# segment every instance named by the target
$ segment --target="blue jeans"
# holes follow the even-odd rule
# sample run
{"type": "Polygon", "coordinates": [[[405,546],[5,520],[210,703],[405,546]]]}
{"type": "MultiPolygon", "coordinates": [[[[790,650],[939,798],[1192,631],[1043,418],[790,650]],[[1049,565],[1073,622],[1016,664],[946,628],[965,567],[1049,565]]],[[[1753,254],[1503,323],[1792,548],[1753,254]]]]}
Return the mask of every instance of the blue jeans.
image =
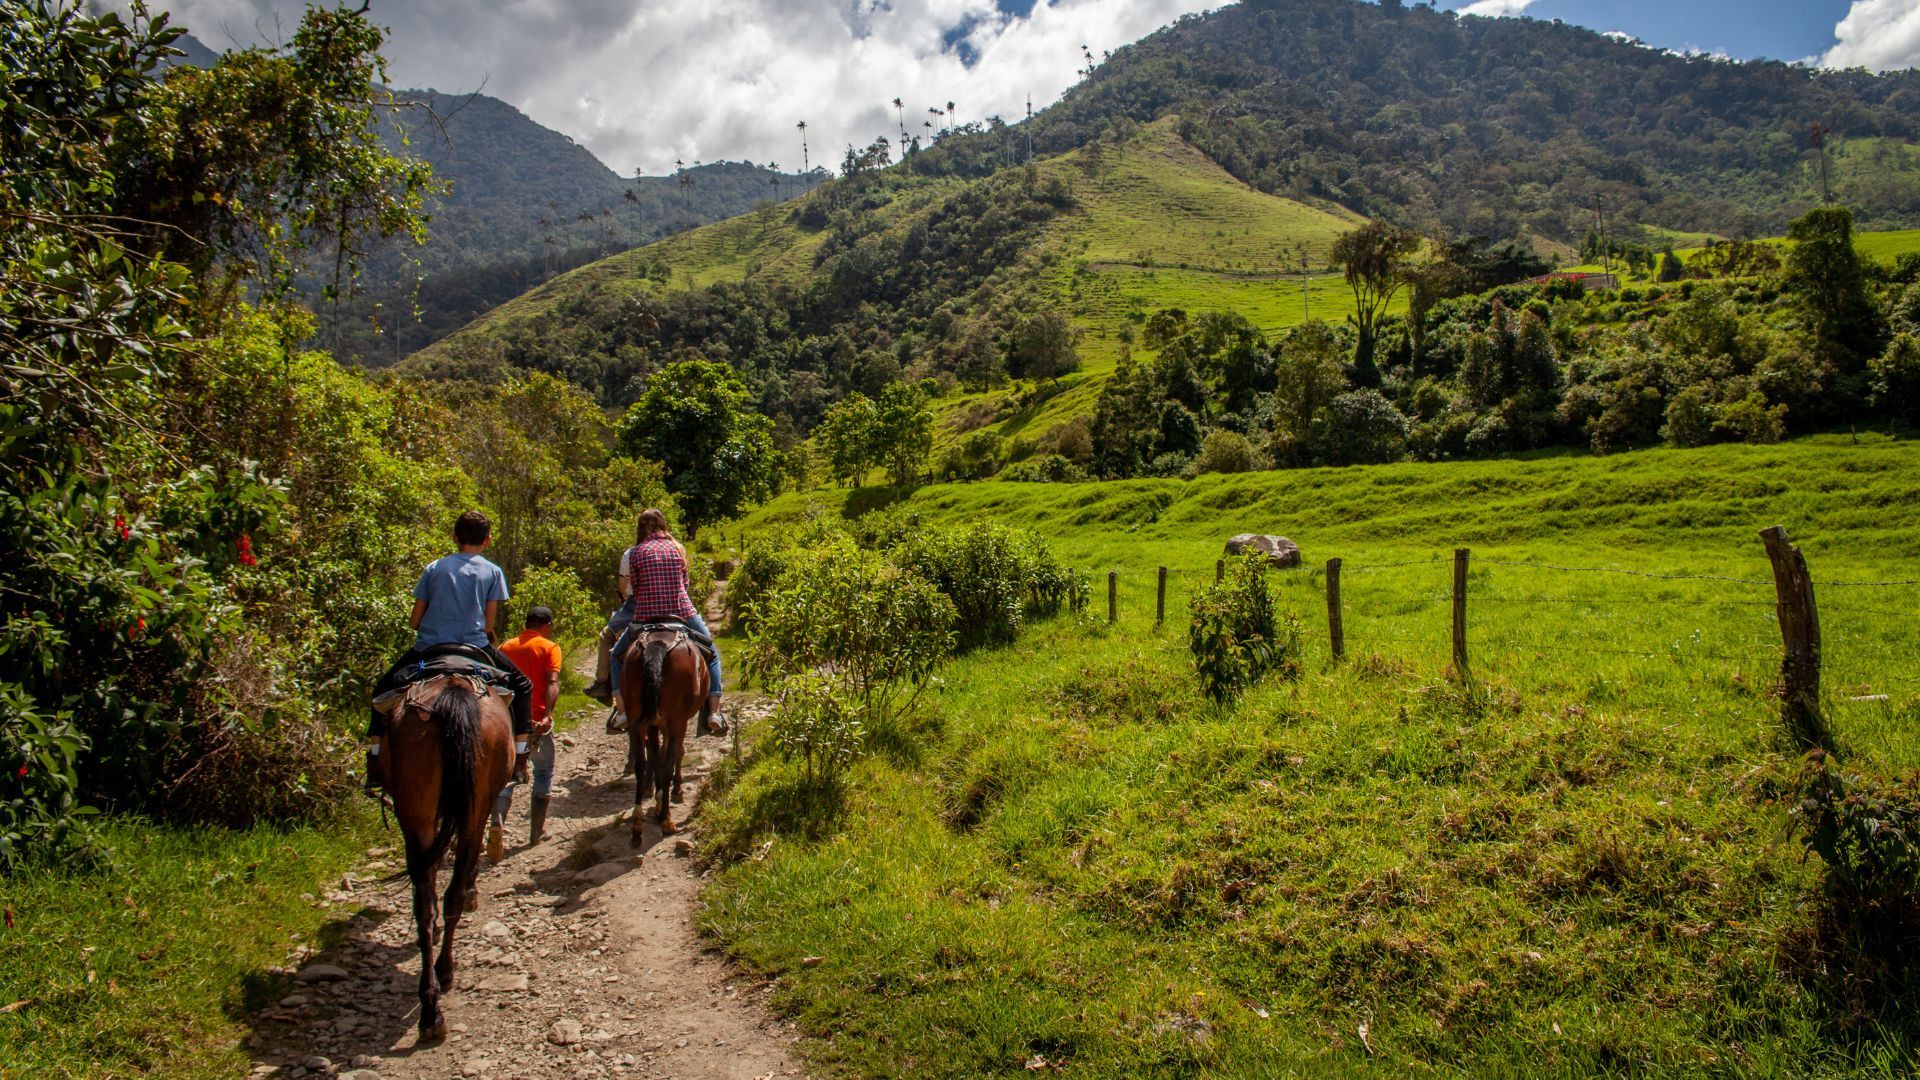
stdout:
{"type": "MultiPolygon", "coordinates": [[[[529,754],[531,768],[532,794],[536,797],[550,796],[556,764],[556,752],[554,735],[550,732],[537,738],[537,745],[530,745],[529,754]]],[[[502,825],[517,784],[510,780],[497,796],[492,819],[502,825]]]]}
{"type": "MultiPolygon", "coordinates": [[[[610,618],[609,625],[619,627],[621,632],[613,648],[610,659],[611,686],[617,697],[621,684],[621,662],[623,654],[632,644],[631,625],[635,618],[627,607],[623,606],[610,618]]],[[[708,665],[710,695],[721,694],[723,685],[723,672],[717,644],[708,665]]],[[[692,618],[685,620],[687,627],[712,641],[712,634],[701,616],[696,612],[692,618]]]]}

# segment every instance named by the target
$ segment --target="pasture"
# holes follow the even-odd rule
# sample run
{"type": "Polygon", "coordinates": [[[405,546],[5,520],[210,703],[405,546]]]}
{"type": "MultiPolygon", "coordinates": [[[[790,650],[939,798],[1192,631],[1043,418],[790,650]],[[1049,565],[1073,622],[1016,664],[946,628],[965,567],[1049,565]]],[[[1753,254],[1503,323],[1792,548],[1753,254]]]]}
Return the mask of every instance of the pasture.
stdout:
{"type": "MultiPolygon", "coordinates": [[[[1016,646],[955,661],[909,738],[892,732],[854,772],[837,808],[800,800],[793,767],[758,753],[711,809],[719,874],[704,925],[747,963],[774,973],[820,1064],[872,1076],[979,1075],[1062,1065],[1078,1075],[1340,1076],[1376,1066],[1396,1075],[1898,1075],[1912,1059],[1912,1015],[1825,970],[1812,943],[1819,871],[1790,836],[1783,798],[1797,770],[1770,694],[1780,648],[1760,527],[1783,523],[1813,567],[1827,638],[1826,709],[1850,765],[1887,776],[1920,767],[1920,676],[1910,615],[1920,591],[1920,454],[1891,440],[1815,439],[1774,447],[1287,472],[1089,485],[968,484],[892,493],[928,522],[1001,521],[1041,531],[1068,562],[1098,574],[1089,613],[1039,624],[1016,646]],[[1230,534],[1279,531],[1302,544],[1308,567],[1277,574],[1283,608],[1298,615],[1305,651],[1298,680],[1270,679],[1228,710],[1204,704],[1187,660],[1185,603],[1230,534]],[[1468,615],[1474,691],[1449,678],[1451,562],[1454,547],[1472,549],[1468,615]],[[1331,662],[1320,564],[1343,558],[1347,659],[1331,662]],[[1170,567],[1168,619],[1154,626],[1154,570],[1170,567]],[[1106,623],[1104,573],[1119,571],[1119,622],[1106,623]]],[[[790,496],[756,514],[747,530],[777,528],[811,511],[869,511],[892,496],[870,489],[790,496]]]]}

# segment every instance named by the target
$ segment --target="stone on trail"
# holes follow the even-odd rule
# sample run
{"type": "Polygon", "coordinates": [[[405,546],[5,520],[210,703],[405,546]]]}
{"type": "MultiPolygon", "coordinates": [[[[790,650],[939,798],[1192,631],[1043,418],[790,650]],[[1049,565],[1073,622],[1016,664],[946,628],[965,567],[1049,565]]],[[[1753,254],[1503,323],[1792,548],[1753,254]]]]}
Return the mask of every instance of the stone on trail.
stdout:
{"type": "Polygon", "coordinates": [[[523,973],[504,973],[487,976],[476,983],[477,990],[491,992],[519,992],[527,990],[529,986],[529,977],[523,973]]]}
{"type": "Polygon", "coordinates": [[[359,1068],[351,1071],[339,1074],[338,1080],[381,1080],[380,1075],[377,1071],[369,1068],[359,1068]]]}
{"type": "Polygon", "coordinates": [[[624,874],[632,866],[628,861],[616,859],[600,863],[575,873],[571,880],[577,884],[601,885],[624,874]]]}
{"type": "Polygon", "coordinates": [[[550,1029],[548,1038],[551,1043],[561,1046],[567,1046],[575,1044],[581,1040],[583,1029],[581,1024],[575,1020],[564,1018],[554,1022],[550,1029]]]}
{"type": "Polygon", "coordinates": [[[489,938],[503,938],[510,937],[512,932],[508,926],[499,920],[489,920],[482,928],[483,935],[489,938]]]}
{"type": "Polygon", "coordinates": [[[315,963],[301,969],[293,976],[296,980],[305,983],[332,982],[348,979],[349,973],[341,967],[324,963],[315,963]]]}
{"type": "Polygon", "coordinates": [[[1292,568],[1301,565],[1301,551],[1296,543],[1283,536],[1264,534],[1242,533],[1234,536],[1225,543],[1225,554],[1236,556],[1249,553],[1257,553],[1265,556],[1269,563],[1276,568],[1292,568]]]}

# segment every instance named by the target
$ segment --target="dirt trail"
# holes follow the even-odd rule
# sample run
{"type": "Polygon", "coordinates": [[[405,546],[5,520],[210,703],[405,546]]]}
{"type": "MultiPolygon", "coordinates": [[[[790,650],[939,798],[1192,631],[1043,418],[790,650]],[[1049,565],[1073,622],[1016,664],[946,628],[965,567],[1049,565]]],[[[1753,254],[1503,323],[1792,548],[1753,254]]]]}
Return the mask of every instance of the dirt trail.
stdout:
{"type": "MultiPolygon", "coordinates": [[[[688,852],[701,841],[696,802],[709,770],[729,748],[726,738],[690,738],[685,763],[686,805],[673,808],[684,831],[664,839],[650,825],[644,851],[630,850],[627,825],[614,823],[632,807],[632,778],[621,778],[625,737],[605,736],[597,715],[560,738],[549,837],[538,847],[526,848],[528,798],[517,792],[507,826],[508,856],[479,876],[480,910],[465,915],[456,938],[457,988],[443,1000],[453,1031],[443,1043],[416,1046],[418,961],[407,885],[358,884],[327,894],[323,902],[366,909],[345,922],[345,939],[315,956],[300,959],[296,988],[257,1017],[251,1039],[256,1077],[338,1075],[356,1080],[457,1077],[656,1077],[761,1080],[802,1075],[790,1048],[798,1037],[765,1007],[766,985],[740,972],[700,940],[692,926],[702,880],[688,852]]],[[[398,850],[375,849],[360,877],[367,881],[397,869],[398,850]]],[[[748,704],[736,717],[752,724],[760,711],[748,704]]]]}

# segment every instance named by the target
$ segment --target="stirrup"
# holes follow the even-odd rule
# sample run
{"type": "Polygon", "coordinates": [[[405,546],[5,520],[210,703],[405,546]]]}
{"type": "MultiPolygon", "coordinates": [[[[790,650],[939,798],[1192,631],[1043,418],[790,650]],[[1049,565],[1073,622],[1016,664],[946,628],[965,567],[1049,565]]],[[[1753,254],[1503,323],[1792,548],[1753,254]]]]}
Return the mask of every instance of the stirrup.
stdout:
{"type": "Polygon", "coordinates": [[[628,727],[628,721],[619,708],[616,706],[610,709],[606,723],[606,734],[620,734],[626,732],[628,727]]]}

